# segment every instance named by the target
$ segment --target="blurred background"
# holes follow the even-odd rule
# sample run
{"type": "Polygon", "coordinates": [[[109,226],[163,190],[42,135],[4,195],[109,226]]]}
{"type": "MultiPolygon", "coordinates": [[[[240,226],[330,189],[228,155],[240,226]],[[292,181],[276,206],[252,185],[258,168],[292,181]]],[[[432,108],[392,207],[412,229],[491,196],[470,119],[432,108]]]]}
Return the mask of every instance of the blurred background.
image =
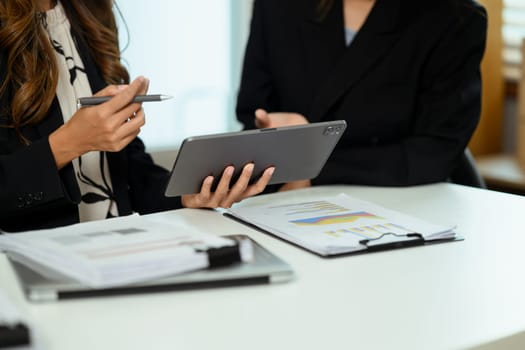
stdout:
{"type": "Polygon", "coordinates": [[[525,191],[525,88],[524,63],[525,13],[525,0],[479,0],[487,8],[489,19],[489,27],[487,48],[482,66],[483,84],[483,100],[481,120],[469,146],[476,159],[478,167],[489,188],[524,195],[525,191]]]}
{"type": "MultiPolygon", "coordinates": [[[[145,106],[147,122],[141,133],[141,137],[157,162],[168,168],[172,166],[180,142],[186,137],[195,135],[240,130],[240,125],[236,122],[234,108],[244,49],[249,29],[252,0],[203,0],[196,2],[177,0],[149,0],[146,6],[137,6],[136,2],[126,1],[117,2],[122,15],[119,23],[120,37],[125,63],[132,77],[143,75],[151,79],[150,92],[172,95],[174,99],[160,103],[150,103],[145,106]]],[[[479,0],[487,9],[489,17],[489,29],[486,54],[482,65],[483,83],[483,101],[481,121],[469,146],[476,160],[477,165],[489,188],[525,195],[525,78],[522,73],[525,31],[525,0],[479,0]]]]}
{"type": "Polygon", "coordinates": [[[248,34],[252,0],[202,0],[197,2],[177,0],[149,0],[146,6],[137,6],[137,2],[125,1],[116,2],[122,16],[116,15],[119,19],[119,33],[123,58],[132,78],[142,74],[150,79],[149,93],[169,94],[175,98],[159,103],[149,103],[144,106],[146,112],[147,122],[141,133],[141,137],[158,162],[170,168],[175,158],[177,148],[185,137],[197,135],[237,130],[241,128],[236,121],[234,112],[237,86],[239,82],[244,47],[248,34]]]}

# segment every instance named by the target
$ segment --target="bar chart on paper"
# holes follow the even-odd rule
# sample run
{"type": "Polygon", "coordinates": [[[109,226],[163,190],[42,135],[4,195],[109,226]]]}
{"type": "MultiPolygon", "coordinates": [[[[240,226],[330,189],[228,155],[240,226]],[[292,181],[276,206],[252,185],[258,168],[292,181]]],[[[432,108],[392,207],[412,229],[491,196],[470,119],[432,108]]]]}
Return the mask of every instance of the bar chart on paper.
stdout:
{"type": "Polygon", "coordinates": [[[385,233],[392,232],[399,234],[407,234],[415,230],[390,222],[385,218],[368,211],[354,211],[350,208],[339,205],[335,203],[323,200],[324,201],[317,201],[277,206],[268,208],[271,210],[275,209],[280,211],[284,210],[284,214],[291,217],[307,215],[309,217],[303,217],[296,219],[289,220],[289,222],[303,228],[308,227],[313,228],[324,234],[331,236],[333,238],[338,238],[348,235],[354,236],[359,239],[373,239],[378,237],[385,233]]]}
{"type": "Polygon", "coordinates": [[[412,236],[416,233],[425,239],[449,238],[454,235],[453,227],[437,225],[364,201],[341,194],[331,198],[320,198],[319,200],[275,205],[239,207],[231,209],[229,214],[241,220],[257,226],[264,230],[322,255],[328,255],[367,249],[367,245],[362,242],[382,239],[393,241],[406,240],[414,240],[412,236]]]}

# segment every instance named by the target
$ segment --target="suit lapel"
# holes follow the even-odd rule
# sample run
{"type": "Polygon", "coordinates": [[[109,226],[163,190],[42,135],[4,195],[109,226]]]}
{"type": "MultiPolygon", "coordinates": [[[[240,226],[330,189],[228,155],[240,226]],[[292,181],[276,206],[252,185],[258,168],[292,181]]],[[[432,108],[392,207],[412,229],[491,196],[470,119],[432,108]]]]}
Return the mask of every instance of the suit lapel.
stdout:
{"type": "Polygon", "coordinates": [[[304,5],[307,6],[306,18],[301,29],[305,62],[306,76],[317,86],[326,79],[326,74],[344,52],[346,48],[344,44],[344,32],[342,29],[344,25],[344,20],[342,10],[342,1],[336,1],[335,7],[341,8],[330,11],[323,20],[319,20],[316,8],[319,0],[310,0],[304,5]]]}
{"type": "MultiPolygon", "coordinates": [[[[77,40],[77,36],[72,31],[72,35],[77,45],[77,49],[83,62],[90,85],[94,93],[100,90],[106,85],[102,79],[90,55],[89,49],[87,47],[81,40],[77,40]]],[[[38,132],[41,136],[50,134],[61,126],[64,122],[60,106],[57,98],[55,95],[49,114],[37,127],[38,132]]]]}
{"type": "Polygon", "coordinates": [[[395,43],[400,36],[400,32],[395,30],[399,20],[401,7],[400,0],[377,0],[365,23],[357,34],[349,47],[344,46],[344,25],[342,1],[336,1],[336,5],[323,23],[337,39],[342,49],[338,47],[330,48],[337,57],[322,84],[313,102],[309,116],[311,122],[321,121],[331,107],[372,68],[380,61],[395,43]],[[332,30],[337,26],[336,33],[332,30]],[[335,23],[327,23],[332,21],[338,21],[335,23]]]}

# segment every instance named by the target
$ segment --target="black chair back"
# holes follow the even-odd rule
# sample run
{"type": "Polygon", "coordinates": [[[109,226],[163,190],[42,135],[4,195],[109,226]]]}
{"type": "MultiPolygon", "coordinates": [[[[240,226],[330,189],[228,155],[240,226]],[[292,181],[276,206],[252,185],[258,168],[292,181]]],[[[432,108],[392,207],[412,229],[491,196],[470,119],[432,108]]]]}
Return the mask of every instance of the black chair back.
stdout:
{"type": "Polygon", "coordinates": [[[476,165],[475,160],[468,148],[466,148],[458,165],[452,172],[449,180],[453,183],[474,187],[487,189],[485,181],[479,172],[476,165]]]}

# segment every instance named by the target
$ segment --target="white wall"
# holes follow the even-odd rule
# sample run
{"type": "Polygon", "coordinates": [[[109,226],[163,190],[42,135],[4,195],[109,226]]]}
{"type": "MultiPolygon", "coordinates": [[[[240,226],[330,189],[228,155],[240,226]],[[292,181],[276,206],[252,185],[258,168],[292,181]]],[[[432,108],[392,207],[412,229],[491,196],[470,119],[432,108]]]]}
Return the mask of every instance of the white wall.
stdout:
{"type": "Polygon", "coordinates": [[[182,140],[188,136],[236,130],[240,128],[235,119],[234,110],[235,99],[251,10],[251,0],[203,0],[197,1],[169,0],[149,0],[148,3],[122,0],[117,2],[128,28],[128,34],[122,21],[119,22],[121,48],[128,46],[123,52],[123,58],[132,78],[142,74],[150,79],[150,93],[159,93],[175,96],[172,100],[155,103],[148,103],[144,105],[147,121],[140,134],[149,151],[161,151],[167,149],[176,149],[182,140]]]}

